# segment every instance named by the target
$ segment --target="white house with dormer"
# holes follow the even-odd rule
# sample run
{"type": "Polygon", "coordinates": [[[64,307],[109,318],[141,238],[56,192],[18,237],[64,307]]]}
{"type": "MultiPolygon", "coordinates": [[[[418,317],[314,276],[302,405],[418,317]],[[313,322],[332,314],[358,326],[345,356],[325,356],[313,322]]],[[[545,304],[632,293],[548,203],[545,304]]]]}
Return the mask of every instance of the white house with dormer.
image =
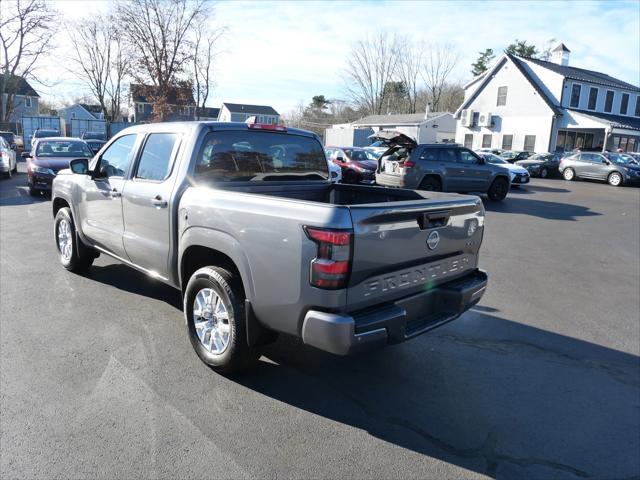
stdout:
{"type": "Polygon", "coordinates": [[[575,149],[640,151],[640,87],[636,86],[602,73],[569,65],[570,50],[562,43],[552,52],[551,61],[519,57],[504,53],[491,68],[465,85],[465,100],[455,114],[457,121],[456,142],[474,149],[491,147],[509,150],[523,150],[539,152],[570,151],[575,149]]]}

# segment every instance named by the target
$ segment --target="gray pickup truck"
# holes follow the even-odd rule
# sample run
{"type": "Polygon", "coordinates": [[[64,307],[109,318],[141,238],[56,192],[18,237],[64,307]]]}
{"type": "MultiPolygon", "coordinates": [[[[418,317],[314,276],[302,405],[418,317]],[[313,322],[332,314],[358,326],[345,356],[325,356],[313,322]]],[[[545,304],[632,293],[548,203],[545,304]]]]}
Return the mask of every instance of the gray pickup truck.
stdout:
{"type": "Polygon", "coordinates": [[[55,239],[62,265],[70,271],[86,270],[101,252],[182,291],[189,339],[200,358],[219,372],[238,371],[259,357],[259,348],[280,333],[301,337],[304,343],[341,356],[370,347],[400,342],[450,321],[479,301],[485,291],[488,275],[478,268],[478,253],[483,236],[484,208],[478,197],[368,186],[331,184],[323,147],[314,133],[274,125],[204,122],[146,124],[128,128],[110,140],[92,160],[76,159],[54,179],[52,197],[55,239]]]}

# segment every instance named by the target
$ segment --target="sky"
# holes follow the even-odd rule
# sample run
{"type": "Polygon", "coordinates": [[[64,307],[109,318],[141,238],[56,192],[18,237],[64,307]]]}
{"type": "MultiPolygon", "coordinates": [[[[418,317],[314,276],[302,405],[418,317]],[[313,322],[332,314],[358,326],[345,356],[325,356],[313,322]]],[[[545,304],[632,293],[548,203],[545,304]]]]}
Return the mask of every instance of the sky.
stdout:
{"type": "MultiPolygon", "coordinates": [[[[417,42],[451,44],[461,59],[451,79],[465,82],[471,79],[470,65],[482,50],[490,48],[499,53],[517,38],[542,47],[551,39],[564,43],[571,50],[570,65],[599,71],[640,86],[640,1],[515,1],[509,2],[423,1],[264,1],[219,1],[214,6],[215,16],[208,20],[214,28],[224,26],[226,30],[215,65],[215,87],[208,105],[217,106],[224,102],[271,105],[281,113],[286,113],[302,102],[308,104],[312,96],[322,94],[329,98],[348,99],[343,74],[350,49],[354,43],[381,30],[408,36],[417,42]]],[[[60,102],[73,100],[84,88],[63,66],[65,55],[69,54],[63,33],[54,57],[43,63],[41,75],[51,87],[38,88],[44,98],[60,102]]],[[[93,11],[108,10],[110,2],[99,0],[53,0],[53,4],[64,17],[77,20],[87,14],[87,5],[93,11]]]]}

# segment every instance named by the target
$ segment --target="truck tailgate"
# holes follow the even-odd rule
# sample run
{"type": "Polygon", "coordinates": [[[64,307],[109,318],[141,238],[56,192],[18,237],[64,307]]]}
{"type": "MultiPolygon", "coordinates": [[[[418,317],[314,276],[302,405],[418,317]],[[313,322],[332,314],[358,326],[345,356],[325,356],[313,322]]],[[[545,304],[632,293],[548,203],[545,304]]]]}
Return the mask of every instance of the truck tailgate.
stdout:
{"type": "Polygon", "coordinates": [[[349,206],[354,229],[353,266],[347,294],[349,311],[359,310],[429,289],[446,281],[452,280],[476,268],[478,251],[482,240],[484,220],[484,208],[479,197],[421,192],[428,199],[400,202],[349,206]]]}

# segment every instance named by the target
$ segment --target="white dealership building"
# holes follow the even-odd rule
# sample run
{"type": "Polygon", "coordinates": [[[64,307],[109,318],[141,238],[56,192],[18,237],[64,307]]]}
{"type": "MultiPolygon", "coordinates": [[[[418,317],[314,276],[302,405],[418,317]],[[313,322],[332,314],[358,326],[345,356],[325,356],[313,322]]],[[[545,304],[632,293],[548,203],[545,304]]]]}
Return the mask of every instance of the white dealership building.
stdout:
{"type": "Polygon", "coordinates": [[[474,149],[485,147],[541,152],[580,149],[640,151],[640,87],[636,86],[602,73],[575,67],[569,65],[569,49],[562,43],[552,53],[551,62],[503,54],[491,68],[465,85],[465,100],[455,114],[457,121],[456,142],[474,149]]]}

